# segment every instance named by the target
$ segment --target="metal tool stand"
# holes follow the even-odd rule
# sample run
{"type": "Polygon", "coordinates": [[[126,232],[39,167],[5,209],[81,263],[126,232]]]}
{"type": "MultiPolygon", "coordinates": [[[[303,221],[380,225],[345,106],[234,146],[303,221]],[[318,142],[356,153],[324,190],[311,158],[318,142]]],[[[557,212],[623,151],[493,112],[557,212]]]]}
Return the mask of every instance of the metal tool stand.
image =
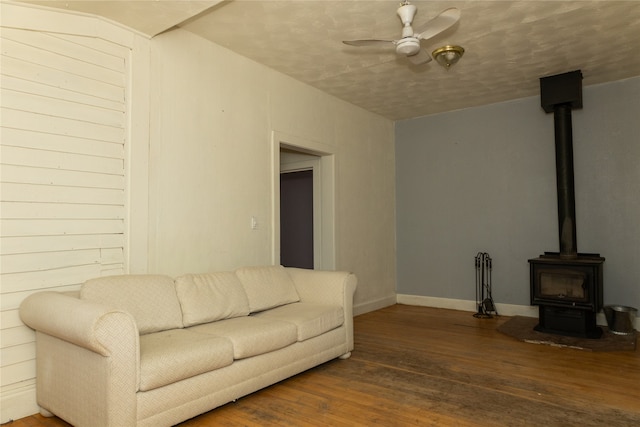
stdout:
{"type": "Polygon", "coordinates": [[[498,315],[491,293],[491,280],[492,260],[488,253],[479,252],[475,258],[476,278],[476,305],[478,309],[477,313],[474,314],[474,317],[481,318],[492,318],[494,313],[497,317],[498,315]]]}

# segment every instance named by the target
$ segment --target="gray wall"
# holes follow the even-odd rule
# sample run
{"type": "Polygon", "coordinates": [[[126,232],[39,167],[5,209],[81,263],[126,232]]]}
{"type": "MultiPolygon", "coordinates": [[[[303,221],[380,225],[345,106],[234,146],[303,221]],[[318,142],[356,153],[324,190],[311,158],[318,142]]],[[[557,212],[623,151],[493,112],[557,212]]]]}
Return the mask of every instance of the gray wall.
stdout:
{"type": "MultiPolygon", "coordinates": [[[[493,296],[496,303],[529,305],[528,259],[536,257],[543,251],[559,251],[556,203],[553,114],[544,114],[538,96],[519,100],[396,122],[397,224],[397,244],[398,294],[469,300],[475,300],[475,277],[474,258],[478,252],[488,252],[493,260],[493,296]]],[[[604,302],[640,307],[640,77],[617,82],[583,88],[584,109],[573,111],[574,160],[575,168],[577,243],[579,252],[596,252],[604,256],[604,302]]]]}

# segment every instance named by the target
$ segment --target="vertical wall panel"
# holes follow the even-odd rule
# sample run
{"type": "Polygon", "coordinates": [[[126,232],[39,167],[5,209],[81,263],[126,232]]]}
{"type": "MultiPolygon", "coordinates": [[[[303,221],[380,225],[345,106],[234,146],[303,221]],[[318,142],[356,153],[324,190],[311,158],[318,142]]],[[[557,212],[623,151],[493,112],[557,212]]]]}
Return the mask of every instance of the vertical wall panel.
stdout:
{"type": "Polygon", "coordinates": [[[98,38],[1,27],[0,106],[0,289],[2,322],[0,333],[1,373],[3,394],[10,389],[21,390],[35,378],[34,333],[20,322],[17,309],[22,300],[34,292],[45,290],[75,290],[86,279],[101,275],[120,274],[126,272],[125,257],[127,197],[125,148],[128,122],[127,100],[130,48],[98,38]]]}

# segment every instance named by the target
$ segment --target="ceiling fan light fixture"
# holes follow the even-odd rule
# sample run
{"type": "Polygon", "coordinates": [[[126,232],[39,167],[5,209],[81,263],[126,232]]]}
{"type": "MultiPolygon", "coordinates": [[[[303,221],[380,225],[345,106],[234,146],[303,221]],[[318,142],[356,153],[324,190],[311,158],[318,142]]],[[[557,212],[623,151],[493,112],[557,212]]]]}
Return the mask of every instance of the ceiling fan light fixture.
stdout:
{"type": "Polygon", "coordinates": [[[447,45],[437,49],[432,52],[433,57],[437,62],[448,70],[450,67],[458,62],[466,50],[460,46],[454,45],[447,45]]]}

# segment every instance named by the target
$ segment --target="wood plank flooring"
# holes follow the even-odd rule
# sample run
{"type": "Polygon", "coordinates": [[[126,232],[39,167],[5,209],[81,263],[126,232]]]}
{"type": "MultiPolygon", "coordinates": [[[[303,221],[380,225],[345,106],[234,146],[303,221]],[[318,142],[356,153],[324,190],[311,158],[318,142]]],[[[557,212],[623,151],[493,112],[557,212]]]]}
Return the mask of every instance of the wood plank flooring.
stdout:
{"type": "MultiPolygon", "coordinates": [[[[626,427],[640,425],[640,352],[594,352],[524,343],[497,332],[496,327],[509,318],[475,319],[470,312],[399,305],[355,317],[355,350],[349,360],[335,360],[183,423],[179,427],[226,426],[568,426],[591,426],[626,427]]],[[[56,418],[47,419],[37,415],[13,422],[14,427],[56,427],[69,425],[56,418]]]]}

